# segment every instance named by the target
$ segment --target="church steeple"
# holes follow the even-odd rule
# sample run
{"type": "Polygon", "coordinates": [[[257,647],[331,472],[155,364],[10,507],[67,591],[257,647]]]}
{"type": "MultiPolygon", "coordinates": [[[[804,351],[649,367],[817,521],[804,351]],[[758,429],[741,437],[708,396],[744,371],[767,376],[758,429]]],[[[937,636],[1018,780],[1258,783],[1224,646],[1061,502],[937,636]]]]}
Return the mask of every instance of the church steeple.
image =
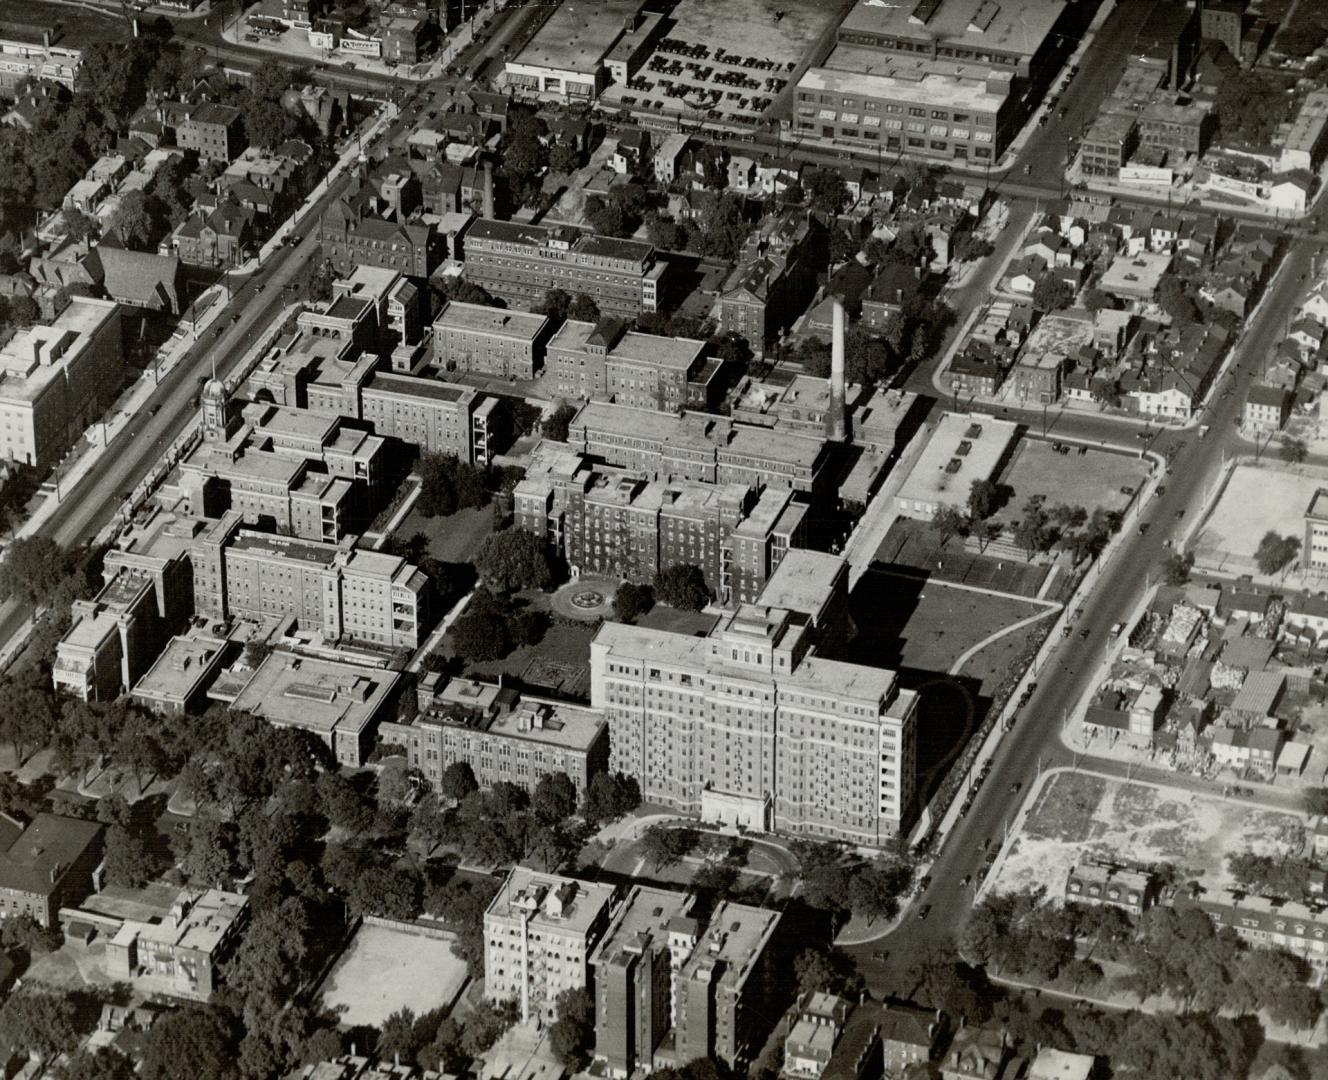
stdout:
{"type": "Polygon", "coordinates": [[[235,422],[230,410],[229,398],[224,382],[216,376],[214,359],[213,364],[213,376],[204,384],[200,396],[204,441],[211,443],[225,442],[234,430],[235,422]]]}

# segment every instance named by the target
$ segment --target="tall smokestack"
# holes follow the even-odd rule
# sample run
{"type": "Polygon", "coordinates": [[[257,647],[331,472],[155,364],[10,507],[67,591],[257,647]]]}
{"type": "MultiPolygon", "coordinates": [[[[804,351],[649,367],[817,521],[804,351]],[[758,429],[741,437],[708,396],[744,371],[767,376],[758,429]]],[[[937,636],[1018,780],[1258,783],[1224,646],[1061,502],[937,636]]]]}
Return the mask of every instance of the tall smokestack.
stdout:
{"type": "Polygon", "coordinates": [[[845,313],[842,301],[835,296],[832,300],[832,345],[830,387],[830,403],[826,423],[826,433],[829,440],[839,442],[846,441],[845,370],[845,313]]]}
{"type": "Polygon", "coordinates": [[[484,171],[483,192],[483,203],[482,207],[483,215],[486,219],[493,219],[494,213],[493,174],[492,163],[486,159],[483,164],[484,171]]]}

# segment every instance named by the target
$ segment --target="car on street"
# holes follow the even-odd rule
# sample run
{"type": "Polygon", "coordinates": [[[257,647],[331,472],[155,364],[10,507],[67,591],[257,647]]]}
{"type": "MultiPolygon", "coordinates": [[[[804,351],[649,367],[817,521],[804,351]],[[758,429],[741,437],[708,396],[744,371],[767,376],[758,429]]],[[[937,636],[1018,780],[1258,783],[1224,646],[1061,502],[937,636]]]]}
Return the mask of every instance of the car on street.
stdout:
{"type": "Polygon", "coordinates": [[[918,882],[919,891],[921,892],[925,891],[931,884],[933,879],[932,879],[931,875],[924,875],[918,882]]]}
{"type": "Polygon", "coordinates": [[[918,920],[925,920],[929,914],[932,906],[928,904],[922,906],[919,910],[917,916],[918,920]]]}
{"type": "Polygon", "coordinates": [[[1022,788],[1022,781],[1014,781],[1010,786],[1010,791],[1012,794],[1016,794],[1020,792],[1022,788]]]}
{"type": "Polygon", "coordinates": [[[1080,638],[1086,640],[1089,638],[1090,634],[1089,628],[1085,628],[1080,631],[1080,638]]]}
{"type": "Polygon", "coordinates": [[[970,875],[965,875],[961,880],[959,884],[961,888],[966,887],[970,884],[972,879],[970,875]]]}

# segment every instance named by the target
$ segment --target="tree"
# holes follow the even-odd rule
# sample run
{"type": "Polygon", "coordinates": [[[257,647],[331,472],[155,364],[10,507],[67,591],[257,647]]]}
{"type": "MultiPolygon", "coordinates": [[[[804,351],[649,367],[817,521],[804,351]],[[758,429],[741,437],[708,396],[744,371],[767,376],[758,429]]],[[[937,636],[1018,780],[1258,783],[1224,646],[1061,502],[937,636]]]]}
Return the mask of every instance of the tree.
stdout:
{"type": "Polygon", "coordinates": [[[554,577],[546,545],[539,536],[518,527],[512,527],[486,537],[475,557],[474,565],[481,578],[489,588],[498,593],[509,593],[525,589],[546,589],[553,583],[554,577]]]}
{"type": "Polygon", "coordinates": [[[426,451],[420,455],[416,470],[421,486],[418,504],[421,513],[426,517],[450,515],[459,509],[483,506],[489,501],[490,493],[485,474],[480,468],[462,461],[455,455],[426,451]]]}
{"type": "Polygon", "coordinates": [[[478,791],[478,785],[470,764],[463,762],[453,762],[444,770],[440,782],[441,794],[453,802],[458,803],[472,793],[478,791]]]}
{"type": "Polygon", "coordinates": [[[152,213],[145,191],[130,191],[122,196],[120,204],[110,218],[109,226],[117,232],[127,247],[136,250],[147,250],[157,231],[157,224],[152,213]]]}
{"type": "Polygon", "coordinates": [[[826,992],[831,994],[856,996],[862,985],[862,979],[849,955],[836,948],[820,946],[802,950],[794,959],[794,972],[799,996],[821,992],[826,992]]]}
{"type": "Polygon", "coordinates": [[[40,682],[40,674],[35,667],[0,677],[0,700],[4,700],[5,706],[0,712],[0,736],[13,747],[17,759],[22,763],[46,741],[54,724],[54,711],[48,687],[40,682]]]}
{"type": "Polygon", "coordinates": [[[394,1012],[386,1018],[381,1027],[376,1053],[380,1060],[398,1061],[404,1066],[414,1065],[424,1044],[414,1011],[407,1007],[394,1012]]]}
{"type": "Polygon", "coordinates": [[[231,841],[230,830],[225,824],[208,816],[196,814],[183,834],[177,858],[186,879],[190,884],[204,888],[230,888],[235,855],[231,841]]]}
{"type": "Polygon", "coordinates": [[[133,812],[132,808],[124,796],[116,792],[102,798],[97,802],[96,813],[97,820],[104,825],[127,828],[132,824],[133,812]]]}
{"type": "Polygon", "coordinates": [[[330,823],[351,833],[359,833],[368,829],[372,823],[372,810],[361,793],[347,777],[336,771],[328,771],[319,777],[316,786],[322,811],[330,823]]]}
{"type": "Polygon", "coordinates": [[[72,241],[77,242],[90,238],[94,239],[99,235],[100,229],[98,221],[80,210],[71,207],[63,210],[61,215],[63,228],[67,237],[72,241]]]}
{"type": "Polygon", "coordinates": [[[855,914],[865,916],[869,922],[878,919],[893,919],[899,912],[899,898],[911,885],[913,875],[910,866],[881,859],[857,868],[850,879],[847,899],[849,907],[855,914]]]}
{"type": "Polygon", "coordinates": [[[573,298],[566,290],[557,287],[553,287],[547,290],[539,306],[536,311],[558,321],[565,320],[573,298]]]}
{"type": "Polygon", "coordinates": [[[1188,582],[1195,558],[1191,552],[1186,554],[1174,553],[1167,558],[1164,570],[1166,583],[1171,586],[1182,586],[1188,582]]]}
{"type": "Polygon", "coordinates": [[[1305,442],[1298,438],[1287,436],[1282,439],[1279,451],[1282,460],[1292,464],[1301,464],[1307,459],[1308,452],[1305,442]]]}
{"type": "Polygon", "coordinates": [[[1319,992],[1301,982],[1293,982],[1282,986],[1267,998],[1269,1014],[1274,1021],[1301,1030],[1312,1029],[1324,1007],[1319,992]]]}
{"type": "Polygon", "coordinates": [[[73,1049],[81,1037],[77,1024],[78,1016],[76,1005],[72,998],[52,993],[28,991],[11,995],[0,1009],[0,1044],[16,1050],[47,1057],[73,1049]]]}
{"type": "Polygon", "coordinates": [[[653,601],[649,587],[626,581],[616,589],[613,601],[614,618],[619,622],[630,623],[650,610],[653,601]]]}
{"type": "Polygon", "coordinates": [[[1037,311],[1045,313],[1067,308],[1072,304],[1074,297],[1074,290],[1069,282],[1050,271],[1045,271],[1035,284],[1032,295],[1032,304],[1037,311]]]}
{"type": "Polygon", "coordinates": [[[259,148],[271,150],[298,134],[298,120],[277,100],[255,98],[247,105],[244,116],[245,133],[249,143],[259,148]]]}
{"type": "Polygon", "coordinates": [[[63,550],[53,541],[41,534],[14,540],[9,546],[0,565],[0,595],[11,597],[35,606],[47,600],[68,574],[68,560],[63,550]]]}
{"type": "Polygon", "coordinates": [[[15,949],[23,950],[31,954],[53,951],[63,945],[63,937],[57,928],[45,928],[26,912],[10,915],[0,923],[0,947],[6,950],[15,949]]]}
{"type": "Polygon", "coordinates": [[[1302,804],[1306,813],[1312,816],[1328,815],[1328,788],[1320,787],[1312,787],[1302,790],[1302,804]]]}
{"type": "Polygon", "coordinates": [[[1081,300],[1082,306],[1091,312],[1096,313],[1101,310],[1116,309],[1115,297],[1096,286],[1091,286],[1083,292],[1081,300]]]}
{"type": "Polygon", "coordinates": [[[696,245],[701,254],[716,257],[726,261],[732,260],[737,256],[747,232],[747,227],[743,217],[742,199],[730,192],[722,192],[714,195],[708,207],[703,211],[701,228],[698,233],[696,245]]]}
{"type": "Polygon", "coordinates": [[[139,1075],[145,1080],[178,1080],[181,1062],[188,1062],[188,1070],[191,1080],[234,1080],[237,1074],[235,1066],[235,1038],[221,1011],[192,1007],[164,1013],[147,1032],[143,1047],[139,1075]]]}
{"type": "Polygon", "coordinates": [[[532,113],[521,113],[510,118],[502,153],[502,167],[517,188],[528,188],[549,163],[549,152],[540,139],[540,122],[532,113]]]}
{"type": "Polygon", "coordinates": [[[651,244],[662,251],[674,251],[684,247],[687,240],[687,230],[671,218],[652,211],[645,218],[647,237],[651,244]]]}
{"type": "Polygon", "coordinates": [[[136,1074],[132,1060],[111,1046],[103,1046],[93,1050],[81,1050],[74,1054],[59,1071],[60,1080],[134,1080],[136,1074]]]}
{"type": "Polygon", "coordinates": [[[254,916],[225,968],[227,985],[247,997],[258,995],[262,999],[276,1002],[289,1000],[304,976],[311,935],[311,924],[303,900],[289,896],[277,906],[260,910],[254,916]]]}
{"type": "Polygon", "coordinates": [[[946,504],[940,504],[934,512],[930,521],[931,528],[939,534],[940,545],[943,549],[953,536],[966,534],[969,524],[969,519],[956,507],[946,504]]]}
{"type": "Polygon", "coordinates": [[[540,778],[531,799],[531,813],[538,824],[547,826],[564,821],[576,813],[577,805],[577,795],[575,786],[565,772],[544,773],[540,778]]]}
{"type": "Polygon", "coordinates": [[[461,1038],[461,1049],[471,1058],[477,1057],[492,1047],[499,1037],[515,1023],[518,1017],[517,1007],[515,1001],[496,1004],[485,1001],[468,1014],[461,1038]]]}
{"type": "Polygon", "coordinates": [[[961,233],[954,245],[954,255],[957,260],[963,262],[980,260],[993,254],[995,249],[991,241],[970,231],[961,233]]]}
{"type": "Polygon", "coordinates": [[[7,320],[14,326],[21,329],[31,327],[41,319],[41,309],[37,302],[31,297],[19,294],[8,299],[8,307],[7,320]]]}
{"type": "Polygon", "coordinates": [[[984,520],[992,516],[1000,507],[1002,500],[1002,492],[1000,486],[989,479],[977,479],[972,482],[967,502],[969,516],[975,522],[984,520]]]}
{"type": "Polygon", "coordinates": [[[567,443],[569,432],[570,423],[577,414],[577,409],[566,402],[561,402],[555,410],[541,422],[541,435],[546,439],[567,443]]]}
{"type": "Polygon", "coordinates": [[[1171,318],[1174,324],[1188,325],[1200,322],[1200,312],[1188,289],[1184,280],[1172,273],[1167,273],[1162,277],[1158,291],[1158,304],[1171,318]]]}
{"type": "Polygon", "coordinates": [[[659,602],[678,609],[700,611],[710,602],[710,593],[702,570],[698,566],[683,563],[662,569],[656,573],[653,584],[653,594],[659,602]]]}
{"type": "Polygon", "coordinates": [[[453,653],[466,663],[484,663],[505,657],[511,650],[505,619],[495,612],[468,612],[460,616],[448,630],[447,635],[453,653]]]}
{"type": "Polygon", "coordinates": [[[563,1065],[570,1072],[578,1071],[585,1062],[594,1037],[595,1008],[593,999],[588,991],[582,988],[573,988],[561,992],[555,1001],[556,1019],[549,1029],[550,1047],[563,1065]]]}
{"type": "Polygon", "coordinates": [[[158,869],[158,862],[142,838],[120,826],[113,826],[106,832],[105,849],[106,880],[111,884],[131,888],[139,888],[155,877],[158,869]]]}
{"type": "Polygon", "coordinates": [[[552,171],[562,174],[569,174],[581,166],[581,154],[570,140],[564,140],[556,143],[549,151],[549,166],[552,171]]]}
{"type": "Polygon", "coordinates": [[[1266,575],[1271,575],[1288,567],[1296,557],[1300,549],[1300,540],[1292,535],[1284,537],[1270,530],[1263,536],[1255,553],[1254,558],[1259,571],[1266,575]]]}
{"type": "Polygon", "coordinates": [[[574,320],[594,323],[598,323],[601,317],[600,311],[594,300],[587,294],[583,292],[576,294],[568,310],[568,317],[574,320]]]}
{"type": "Polygon", "coordinates": [[[839,170],[818,168],[805,172],[802,183],[812,209],[831,216],[837,215],[848,201],[849,193],[839,170]]]}
{"type": "Polygon", "coordinates": [[[590,825],[596,826],[621,817],[635,809],[640,803],[639,785],[634,778],[621,773],[613,774],[602,772],[595,774],[589,782],[581,814],[590,825]]]}
{"type": "Polygon", "coordinates": [[[642,834],[640,844],[643,857],[659,871],[680,863],[684,857],[694,849],[699,839],[698,834],[694,830],[687,828],[670,828],[660,823],[648,827],[642,834]]]}

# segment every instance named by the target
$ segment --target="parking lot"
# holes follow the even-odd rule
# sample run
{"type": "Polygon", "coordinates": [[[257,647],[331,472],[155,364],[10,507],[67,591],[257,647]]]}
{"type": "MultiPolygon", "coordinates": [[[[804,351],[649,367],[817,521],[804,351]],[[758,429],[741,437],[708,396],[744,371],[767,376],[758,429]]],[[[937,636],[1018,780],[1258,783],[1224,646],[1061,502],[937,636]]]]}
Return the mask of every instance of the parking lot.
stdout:
{"type": "Polygon", "coordinates": [[[680,113],[691,119],[748,126],[760,123],[787,85],[804,53],[825,28],[834,11],[808,0],[733,0],[723,5],[697,0],[683,0],[673,12],[673,27],[658,43],[645,64],[625,86],[611,86],[602,98],[614,106],[663,114],[680,113]]]}

